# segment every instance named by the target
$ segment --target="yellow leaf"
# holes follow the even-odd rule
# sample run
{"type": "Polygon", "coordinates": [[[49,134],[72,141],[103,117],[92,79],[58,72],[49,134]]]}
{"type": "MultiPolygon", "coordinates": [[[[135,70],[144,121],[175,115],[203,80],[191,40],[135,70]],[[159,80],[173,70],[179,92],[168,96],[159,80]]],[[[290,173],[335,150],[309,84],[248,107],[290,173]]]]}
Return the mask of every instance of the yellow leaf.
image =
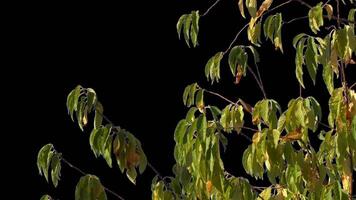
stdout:
{"type": "Polygon", "coordinates": [[[262,16],[263,13],[267,10],[268,10],[271,5],[273,1],[274,0],[265,0],[259,8],[260,9],[256,12],[256,16],[257,18],[261,16],[262,16]]]}
{"type": "Polygon", "coordinates": [[[261,133],[259,132],[257,132],[253,135],[252,140],[254,144],[257,144],[258,143],[261,137],[261,133]]]}
{"type": "Polygon", "coordinates": [[[325,4],[324,7],[326,9],[328,18],[330,21],[333,15],[333,7],[329,4],[325,4]]]}
{"type": "Polygon", "coordinates": [[[297,129],[291,132],[290,132],[286,135],[281,138],[281,140],[286,141],[295,141],[301,139],[302,135],[301,129],[299,128],[297,128],[297,129]]]}

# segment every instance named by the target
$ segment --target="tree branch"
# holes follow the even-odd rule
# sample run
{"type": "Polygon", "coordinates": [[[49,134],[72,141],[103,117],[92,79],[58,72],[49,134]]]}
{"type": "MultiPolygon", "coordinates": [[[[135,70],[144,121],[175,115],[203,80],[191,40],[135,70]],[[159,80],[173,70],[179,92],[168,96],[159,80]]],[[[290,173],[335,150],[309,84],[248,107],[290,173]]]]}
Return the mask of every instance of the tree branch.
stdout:
{"type": "Polygon", "coordinates": [[[218,97],[222,99],[231,104],[238,104],[234,102],[223,96],[218,93],[210,91],[206,89],[203,90],[208,93],[218,97]]]}
{"type": "MultiPolygon", "coordinates": [[[[62,161],[66,164],[71,168],[78,172],[82,175],[86,175],[88,173],[86,173],[79,168],[75,166],[64,158],[62,156],[61,161],[62,161]]],[[[113,191],[108,188],[104,186],[103,187],[106,192],[107,190],[107,192],[121,200],[125,200],[125,199],[113,191]]]]}
{"type": "Polygon", "coordinates": [[[298,2],[303,5],[309,8],[309,9],[313,7],[311,5],[307,3],[302,0],[292,0],[298,2]]]}
{"type": "Polygon", "coordinates": [[[207,15],[213,7],[214,7],[222,0],[217,0],[205,11],[206,12],[202,14],[201,17],[203,17],[207,15]]]}
{"type": "Polygon", "coordinates": [[[253,76],[257,83],[265,99],[267,98],[264,88],[261,82],[260,83],[256,75],[252,69],[250,68],[252,67],[247,66],[248,69],[253,76]]]}

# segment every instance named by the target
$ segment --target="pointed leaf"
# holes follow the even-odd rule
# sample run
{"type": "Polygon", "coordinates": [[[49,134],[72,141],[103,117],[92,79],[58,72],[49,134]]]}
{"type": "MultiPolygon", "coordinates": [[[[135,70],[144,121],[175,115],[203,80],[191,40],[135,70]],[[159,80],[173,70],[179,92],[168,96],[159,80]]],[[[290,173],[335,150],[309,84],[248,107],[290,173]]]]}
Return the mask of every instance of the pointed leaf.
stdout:
{"type": "Polygon", "coordinates": [[[313,81],[313,82],[315,86],[315,82],[317,70],[317,48],[315,42],[313,38],[309,37],[307,43],[308,43],[307,48],[305,52],[305,59],[308,72],[310,76],[313,81]]]}
{"type": "Polygon", "coordinates": [[[98,100],[95,106],[95,110],[94,123],[94,128],[97,129],[102,125],[103,118],[103,114],[104,110],[102,105],[98,100]]]}
{"type": "Polygon", "coordinates": [[[80,178],[80,179],[76,186],[75,195],[75,200],[105,200],[107,199],[104,187],[102,185],[98,177],[89,174],[80,178]]]}
{"type": "Polygon", "coordinates": [[[61,168],[61,154],[57,153],[55,153],[52,158],[51,163],[51,174],[52,182],[55,188],[56,186],[57,188],[58,182],[60,180],[61,168]]]}
{"type": "Polygon", "coordinates": [[[244,9],[243,0],[239,0],[238,2],[238,6],[241,14],[243,18],[247,18],[245,16],[244,9]]]}
{"type": "Polygon", "coordinates": [[[188,46],[189,48],[190,46],[190,42],[189,44],[190,36],[190,31],[192,20],[192,15],[190,14],[188,15],[187,15],[185,20],[183,34],[184,32],[184,37],[185,41],[188,46]]]}
{"type": "Polygon", "coordinates": [[[179,40],[181,35],[181,34],[183,26],[183,25],[185,22],[188,15],[189,14],[185,14],[181,16],[178,21],[176,27],[178,35],[179,40]]]}

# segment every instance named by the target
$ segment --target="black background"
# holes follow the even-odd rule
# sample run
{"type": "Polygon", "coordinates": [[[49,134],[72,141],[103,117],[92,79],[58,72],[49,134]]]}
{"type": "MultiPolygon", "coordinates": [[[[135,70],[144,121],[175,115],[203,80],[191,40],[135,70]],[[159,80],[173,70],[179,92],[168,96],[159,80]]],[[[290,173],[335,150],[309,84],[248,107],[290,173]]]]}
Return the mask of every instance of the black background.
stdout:
{"type": "MultiPolygon", "coordinates": [[[[112,121],[133,133],[143,143],[143,147],[150,162],[164,175],[172,175],[171,168],[174,164],[173,151],[174,146],[173,131],[178,121],[185,116],[187,109],[183,105],[181,96],[186,85],[195,82],[204,87],[216,91],[233,100],[240,98],[253,105],[263,97],[250,73],[238,86],[233,84],[234,79],[230,74],[226,59],[221,64],[222,76],[220,84],[211,85],[206,80],[203,72],[206,61],[218,51],[223,51],[227,48],[237,32],[246,22],[240,15],[235,1],[222,1],[205,17],[200,20],[199,48],[189,49],[184,42],[178,40],[175,26],[179,16],[192,10],[205,11],[215,0],[172,0],[170,1],[132,1],[64,3],[60,2],[21,4],[13,16],[16,20],[13,26],[10,52],[16,52],[10,68],[15,71],[22,81],[19,85],[17,79],[11,79],[7,84],[16,85],[10,94],[9,100],[16,101],[16,112],[11,112],[14,131],[10,132],[20,144],[11,147],[22,154],[20,160],[15,153],[9,156],[16,161],[6,165],[12,168],[16,165],[20,167],[19,177],[12,180],[14,190],[20,185],[29,191],[18,195],[24,195],[29,199],[38,199],[43,194],[48,193],[56,199],[73,199],[75,186],[81,175],[63,163],[61,181],[56,189],[39,176],[36,164],[37,151],[45,144],[53,143],[55,147],[66,159],[86,172],[99,176],[103,184],[127,199],[150,199],[150,183],[155,174],[148,168],[143,175],[138,177],[136,186],[129,182],[125,175],[121,174],[115,163],[111,170],[102,158],[96,159],[90,149],[88,140],[90,131],[81,132],[77,125],[70,120],[65,107],[66,95],[78,84],[95,89],[105,109],[105,113],[112,121]]],[[[277,51],[268,40],[258,49],[261,55],[260,69],[268,98],[276,99],[285,110],[288,101],[299,96],[299,88],[294,72],[294,51],[290,40],[299,32],[312,33],[307,27],[308,22],[304,20],[283,27],[284,55],[277,51]]],[[[222,155],[226,169],[236,176],[246,176],[241,164],[242,153],[249,143],[244,137],[233,134],[229,136],[228,150],[222,155]]],[[[316,86],[313,86],[308,75],[303,76],[307,89],[303,92],[303,96],[313,95],[322,104],[324,113],[327,111],[327,101],[329,96],[321,78],[321,70],[319,70],[316,86]]],[[[297,3],[293,3],[279,11],[285,12],[284,19],[288,20],[294,17],[307,15],[307,9],[297,3]]],[[[215,97],[207,96],[207,102],[222,108],[226,103],[215,97]]],[[[356,80],[354,66],[347,68],[347,75],[350,84],[356,80]]],[[[246,36],[244,32],[236,44],[247,44],[246,36]]],[[[326,113],[322,121],[326,122],[326,113]]],[[[248,115],[245,121],[251,121],[248,115]]],[[[109,193],[108,199],[114,199],[109,193]]],[[[336,79],[336,86],[341,84],[336,79]]],[[[263,181],[255,184],[264,185],[263,181]]],[[[310,136],[316,138],[316,134],[310,136]]]]}

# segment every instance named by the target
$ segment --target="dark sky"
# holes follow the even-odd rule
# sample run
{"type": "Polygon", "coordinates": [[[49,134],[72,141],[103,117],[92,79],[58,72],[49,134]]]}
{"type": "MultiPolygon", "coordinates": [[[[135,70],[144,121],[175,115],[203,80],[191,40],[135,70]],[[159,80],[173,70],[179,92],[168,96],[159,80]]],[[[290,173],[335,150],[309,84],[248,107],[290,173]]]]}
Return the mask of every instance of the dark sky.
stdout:
{"type": "MultiPolygon", "coordinates": [[[[222,1],[205,17],[200,20],[199,48],[189,50],[184,42],[178,40],[175,25],[180,15],[198,9],[204,12],[215,0],[172,0],[159,2],[155,1],[115,1],[116,3],[89,2],[75,3],[56,2],[31,4],[31,9],[26,10],[27,4],[22,6],[27,15],[20,15],[15,35],[18,39],[14,47],[22,56],[14,60],[14,65],[19,64],[26,66],[21,72],[26,82],[21,85],[21,96],[27,98],[19,100],[18,108],[28,120],[22,124],[26,129],[21,140],[29,146],[24,157],[24,161],[28,165],[25,170],[30,189],[26,199],[38,199],[43,194],[47,193],[58,199],[73,199],[75,186],[80,177],[78,173],[67,166],[63,164],[61,180],[57,189],[47,183],[43,177],[39,176],[36,166],[37,151],[45,144],[53,143],[56,149],[68,160],[86,172],[100,176],[103,184],[127,199],[150,199],[150,183],[155,174],[148,168],[143,175],[138,177],[136,187],[123,175],[115,164],[111,170],[102,158],[95,159],[88,142],[90,129],[82,133],[76,124],[70,120],[65,107],[66,95],[78,84],[95,89],[105,109],[105,114],[115,123],[130,131],[141,141],[149,161],[164,175],[172,175],[171,168],[174,164],[173,151],[174,146],[173,131],[178,121],[184,117],[187,110],[183,105],[181,96],[186,85],[195,82],[204,87],[217,91],[233,100],[241,98],[253,105],[263,97],[250,73],[238,86],[233,84],[234,79],[230,74],[226,59],[221,64],[222,79],[220,84],[211,86],[204,77],[204,67],[207,60],[218,51],[224,51],[237,32],[246,22],[240,16],[235,1],[222,1]]],[[[260,69],[268,97],[279,101],[282,109],[286,109],[288,101],[299,96],[299,88],[294,73],[294,51],[290,40],[299,32],[305,31],[310,34],[307,21],[301,21],[283,27],[284,54],[277,52],[269,41],[264,42],[263,47],[258,49],[261,55],[260,69]]],[[[246,176],[241,164],[242,153],[249,143],[246,139],[237,135],[231,135],[227,152],[223,156],[227,170],[238,176],[246,176]]],[[[319,71],[317,78],[317,85],[313,86],[308,76],[303,76],[308,89],[303,92],[303,96],[314,95],[326,111],[328,95],[319,71]]],[[[286,20],[299,16],[307,15],[307,9],[295,3],[282,10],[288,12],[284,16],[286,20]]],[[[208,104],[218,105],[221,109],[226,103],[214,97],[207,97],[208,104]]],[[[236,44],[247,44],[245,32],[236,44]]],[[[351,83],[356,79],[348,68],[348,77],[351,83]]],[[[108,193],[108,199],[113,199],[108,193]]]]}

